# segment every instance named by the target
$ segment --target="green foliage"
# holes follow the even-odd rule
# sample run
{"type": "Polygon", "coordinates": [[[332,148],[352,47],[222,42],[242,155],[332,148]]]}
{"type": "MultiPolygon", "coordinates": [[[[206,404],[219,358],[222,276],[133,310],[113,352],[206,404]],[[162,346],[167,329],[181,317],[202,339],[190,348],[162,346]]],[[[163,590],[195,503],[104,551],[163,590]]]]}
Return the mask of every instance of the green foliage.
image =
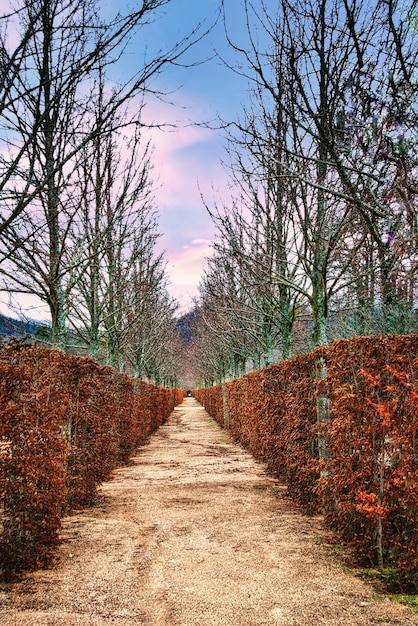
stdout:
{"type": "Polygon", "coordinates": [[[392,598],[398,602],[402,604],[404,604],[408,606],[418,613],[418,595],[412,595],[414,594],[409,595],[405,594],[392,594],[392,598]]]}
{"type": "Polygon", "coordinates": [[[35,331],[34,334],[35,339],[40,340],[38,341],[51,342],[52,337],[50,328],[49,328],[45,326],[38,326],[35,331]]]}
{"type": "Polygon", "coordinates": [[[402,603],[407,604],[418,611],[418,596],[412,593],[416,589],[414,585],[411,586],[411,582],[409,578],[403,574],[400,570],[389,567],[385,567],[381,569],[370,567],[358,568],[350,568],[349,572],[355,576],[370,581],[380,591],[386,593],[390,593],[393,598],[402,603]]]}

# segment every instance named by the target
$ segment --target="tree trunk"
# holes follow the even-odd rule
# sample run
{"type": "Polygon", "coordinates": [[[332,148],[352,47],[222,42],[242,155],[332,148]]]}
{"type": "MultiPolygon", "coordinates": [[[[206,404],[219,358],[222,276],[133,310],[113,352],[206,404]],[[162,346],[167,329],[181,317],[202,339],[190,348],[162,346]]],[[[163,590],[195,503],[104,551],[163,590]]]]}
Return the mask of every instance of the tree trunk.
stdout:
{"type": "Polygon", "coordinates": [[[263,325],[264,345],[264,363],[265,367],[266,367],[273,363],[273,358],[272,335],[272,327],[271,322],[269,318],[265,317],[263,325]]]}
{"type": "Polygon", "coordinates": [[[223,383],[222,386],[222,394],[223,408],[224,428],[229,430],[230,422],[229,406],[228,401],[228,392],[227,387],[225,383],[223,383]]]}

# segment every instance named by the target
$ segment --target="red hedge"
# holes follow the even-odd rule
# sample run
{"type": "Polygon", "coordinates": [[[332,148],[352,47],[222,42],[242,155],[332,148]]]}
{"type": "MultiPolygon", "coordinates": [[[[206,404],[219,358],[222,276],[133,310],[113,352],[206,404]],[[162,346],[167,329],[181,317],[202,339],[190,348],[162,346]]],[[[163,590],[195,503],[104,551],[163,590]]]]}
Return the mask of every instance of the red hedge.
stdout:
{"type": "Polygon", "coordinates": [[[222,386],[196,390],[195,396],[222,426],[226,415],[233,436],[252,452],[255,457],[265,461],[271,473],[287,482],[290,496],[310,513],[324,512],[329,525],[339,532],[341,540],[351,545],[357,562],[364,564],[390,565],[397,568],[407,585],[418,589],[418,389],[418,335],[384,338],[377,336],[337,341],[328,346],[269,367],[222,386]],[[319,396],[329,398],[330,419],[318,424],[316,408],[319,396]],[[319,363],[326,364],[326,376],[322,381],[316,378],[319,363]],[[319,451],[325,443],[327,454],[320,456],[319,451]]]}
{"type": "Polygon", "coordinates": [[[176,404],[181,402],[183,395],[180,390],[159,388],[100,366],[90,358],[70,356],[58,351],[17,342],[0,350],[0,487],[2,532],[0,536],[0,568],[9,579],[22,570],[45,565],[49,562],[58,539],[61,518],[66,508],[87,505],[94,499],[98,485],[111,476],[112,471],[118,464],[126,463],[140,444],[166,420],[176,404]]]}

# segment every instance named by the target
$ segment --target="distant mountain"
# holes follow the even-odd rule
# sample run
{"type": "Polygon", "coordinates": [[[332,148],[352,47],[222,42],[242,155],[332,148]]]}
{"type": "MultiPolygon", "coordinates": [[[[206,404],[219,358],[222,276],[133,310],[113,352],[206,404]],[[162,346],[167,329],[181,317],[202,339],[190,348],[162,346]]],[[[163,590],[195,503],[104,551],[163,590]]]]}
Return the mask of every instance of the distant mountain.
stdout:
{"type": "Polygon", "coordinates": [[[193,339],[193,328],[195,323],[196,317],[195,311],[193,310],[178,319],[176,329],[182,341],[186,343],[191,343],[193,339]]]}
{"type": "Polygon", "coordinates": [[[1,314],[0,315],[0,338],[4,338],[12,336],[19,338],[23,337],[28,334],[34,335],[39,328],[45,329],[49,328],[44,324],[32,321],[26,321],[14,319],[1,314]]]}

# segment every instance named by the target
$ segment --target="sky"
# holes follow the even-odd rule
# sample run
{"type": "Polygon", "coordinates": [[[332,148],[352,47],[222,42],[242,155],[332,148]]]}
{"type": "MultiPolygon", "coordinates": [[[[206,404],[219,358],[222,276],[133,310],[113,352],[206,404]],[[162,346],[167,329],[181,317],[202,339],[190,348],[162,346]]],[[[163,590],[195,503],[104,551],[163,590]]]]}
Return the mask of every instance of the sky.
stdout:
{"type": "MultiPolygon", "coordinates": [[[[246,82],[226,66],[217,54],[231,61],[223,26],[220,21],[205,37],[190,50],[184,58],[185,64],[199,63],[193,67],[167,67],[152,85],[170,94],[167,102],[150,99],[145,108],[144,117],[157,123],[177,125],[175,129],[153,130],[152,137],[154,148],[154,172],[156,180],[155,198],[161,236],[158,246],[164,252],[170,284],[169,291],[179,303],[183,313],[192,307],[192,300],[198,293],[198,286],[206,266],[205,259],[210,256],[215,230],[204,203],[210,206],[229,196],[227,175],[221,161],[226,158],[224,133],[218,130],[211,130],[197,125],[203,122],[217,122],[218,118],[234,120],[240,112],[246,95],[246,82]]],[[[163,47],[185,35],[202,21],[204,30],[216,21],[219,0],[172,0],[155,15],[155,22],[141,31],[152,51],[152,45],[163,47]]],[[[234,37],[244,25],[240,0],[229,0],[226,5],[234,37]]],[[[133,39],[126,55],[127,63],[132,69],[132,51],[137,43],[133,39]]],[[[123,0],[119,0],[121,5],[130,6],[123,0]]],[[[108,4],[116,7],[114,0],[108,4]]]]}
{"type": "MultiPolygon", "coordinates": [[[[155,205],[161,235],[156,252],[164,252],[171,295],[180,303],[180,314],[191,308],[206,264],[205,259],[210,255],[215,229],[204,205],[212,206],[230,198],[227,175],[222,165],[222,159],[226,159],[226,141],[222,131],[202,127],[202,122],[217,122],[218,118],[230,121],[240,115],[246,95],[247,85],[244,79],[226,67],[217,54],[233,63],[226,41],[223,24],[219,23],[181,59],[188,67],[169,65],[150,84],[151,88],[169,94],[165,99],[147,98],[143,121],[168,126],[164,129],[152,129],[151,140],[154,147],[153,158],[155,189],[155,205]]],[[[145,25],[129,43],[121,60],[113,68],[115,80],[123,81],[131,77],[140,66],[145,54],[152,59],[153,53],[170,46],[187,35],[201,22],[203,32],[216,21],[221,0],[170,0],[153,14],[150,24],[145,25]]],[[[246,32],[241,0],[225,0],[230,34],[238,40],[246,32]]],[[[102,0],[103,17],[107,18],[119,11],[123,13],[138,6],[138,0],[102,0]]],[[[33,306],[32,300],[22,296],[20,314],[47,322],[50,314],[45,306],[33,306]]],[[[0,300],[0,312],[10,314],[3,296],[0,300]]]]}

